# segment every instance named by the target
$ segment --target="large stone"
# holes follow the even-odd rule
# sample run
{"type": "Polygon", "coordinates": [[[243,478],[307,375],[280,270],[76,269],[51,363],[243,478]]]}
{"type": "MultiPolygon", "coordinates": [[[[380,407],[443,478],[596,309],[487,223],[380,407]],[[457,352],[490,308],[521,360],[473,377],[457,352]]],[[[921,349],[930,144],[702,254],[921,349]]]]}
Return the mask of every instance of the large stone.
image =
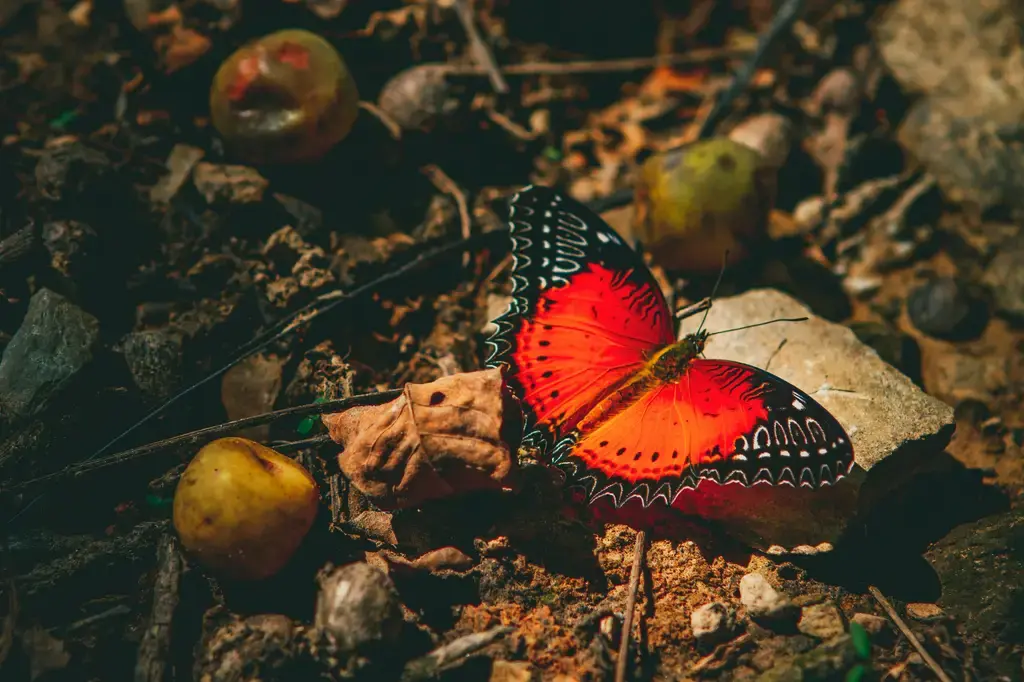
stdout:
{"type": "Polygon", "coordinates": [[[899,141],[936,179],[948,199],[975,207],[983,212],[1004,206],[1017,214],[1024,214],[1024,155],[1022,149],[1024,102],[1008,104],[976,114],[963,112],[959,101],[947,98],[925,97],[911,107],[898,131],[899,141]]]}
{"type": "MultiPolygon", "coordinates": [[[[813,316],[800,302],[776,290],[759,289],[716,301],[707,318],[706,329],[715,332],[780,318],[810,317],[806,322],[778,323],[711,336],[705,351],[707,357],[734,360],[764,368],[808,393],[838,419],[850,436],[856,463],[850,474],[834,486],[815,490],[791,487],[720,485],[704,480],[695,491],[683,491],[674,505],[677,509],[719,522],[728,532],[754,546],[776,553],[790,551],[809,553],[830,549],[850,523],[907,480],[929,456],[941,453],[952,436],[955,426],[952,408],[920,390],[910,379],[882,360],[874,350],[860,342],[849,328],[813,316]]],[[[683,321],[681,334],[694,332],[700,320],[697,316],[683,321]]]]}
{"type": "Polygon", "coordinates": [[[1004,205],[1024,212],[1024,167],[1020,155],[1021,121],[1024,110],[1024,62],[1022,58],[1021,8],[1012,0],[899,0],[888,9],[874,31],[879,51],[894,77],[909,91],[925,94],[907,114],[898,134],[903,145],[932,172],[950,199],[976,205],[983,210],[1004,205]]]}
{"type": "Polygon", "coordinates": [[[1019,98],[1024,91],[1024,63],[1021,59],[1022,37],[1016,1],[1010,0],[901,0],[891,5],[876,26],[875,35],[879,51],[894,77],[908,90],[957,99],[963,106],[981,112],[1019,98]]]}
{"type": "Polygon", "coordinates": [[[942,582],[941,606],[964,622],[966,632],[971,633],[972,639],[996,639],[1004,644],[1024,645],[1024,611],[1020,608],[1024,600],[1024,512],[1015,510],[960,526],[934,545],[926,555],[942,582]]]}
{"type": "Polygon", "coordinates": [[[91,360],[99,335],[99,325],[96,319],[61,296],[48,289],[40,289],[31,298],[27,313],[20,327],[5,349],[0,364],[0,415],[9,422],[27,418],[39,413],[58,395],[91,360]]]}

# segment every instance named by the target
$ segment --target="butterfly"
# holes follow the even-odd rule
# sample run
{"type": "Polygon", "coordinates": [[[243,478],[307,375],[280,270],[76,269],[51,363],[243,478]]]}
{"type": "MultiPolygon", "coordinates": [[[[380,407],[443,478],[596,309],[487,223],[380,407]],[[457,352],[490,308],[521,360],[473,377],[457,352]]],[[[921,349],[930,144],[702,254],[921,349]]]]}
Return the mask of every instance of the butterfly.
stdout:
{"type": "Polygon", "coordinates": [[[508,310],[494,321],[497,328],[489,340],[488,368],[501,368],[505,382],[519,400],[524,416],[523,443],[568,473],[569,482],[584,489],[590,503],[608,495],[617,507],[636,497],[646,507],[659,498],[671,505],[682,490],[693,489],[704,479],[722,483],[785,485],[815,488],[833,484],[850,472],[854,462],[850,438],[835,417],[806,393],[765,370],[739,362],[703,358],[708,333],[705,329],[676,340],[675,318],[645,262],[609,225],[582,204],[549,188],[530,185],[511,198],[509,223],[513,248],[512,299],[508,310]]]}

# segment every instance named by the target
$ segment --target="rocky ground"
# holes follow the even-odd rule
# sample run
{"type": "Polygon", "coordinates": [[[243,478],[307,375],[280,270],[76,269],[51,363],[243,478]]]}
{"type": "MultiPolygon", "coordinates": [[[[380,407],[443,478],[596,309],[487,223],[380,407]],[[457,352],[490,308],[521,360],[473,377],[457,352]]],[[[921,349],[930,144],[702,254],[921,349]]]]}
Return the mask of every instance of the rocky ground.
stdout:
{"type": "MultiPolygon", "coordinates": [[[[785,2],[596,3],[572,0],[472,1],[469,34],[457,2],[217,2],[4,0],[0,2],[0,497],[5,525],[0,593],[0,676],[5,680],[233,680],[367,679],[614,680],[639,517],[649,533],[626,675],[636,680],[1018,680],[1024,678],[1024,332],[1024,174],[1019,147],[1024,95],[1020,7],[1008,0],[807,1],[721,121],[708,120],[731,79],[785,2]],[[766,326],[714,337],[707,354],[757,364],[800,386],[838,416],[853,439],[858,467],[828,492],[705,485],[657,511],[583,505],[525,451],[510,489],[438,495],[390,512],[338,471],[337,446],[282,446],[316,475],[322,497],[321,513],[298,553],[280,574],[258,583],[224,580],[181,551],[170,518],[175,486],[197,443],[111,460],[108,455],[195,429],[314,401],[429,382],[482,368],[490,322],[509,301],[505,197],[528,182],[562,185],[627,235],[634,229],[632,194],[640,158],[699,138],[703,124],[758,150],[777,175],[777,198],[765,228],[771,244],[727,270],[708,323],[713,330],[806,313],[809,322],[766,326]],[[210,122],[209,89],[219,66],[240,44],[282,27],[303,27],[327,38],[344,56],[363,102],[351,133],[320,159],[300,164],[246,163],[210,122]]],[[[262,442],[289,443],[325,433],[323,426],[297,416],[251,427],[239,434],[262,442]]],[[[654,268],[678,304],[707,295],[716,277],[654,268]]]]}

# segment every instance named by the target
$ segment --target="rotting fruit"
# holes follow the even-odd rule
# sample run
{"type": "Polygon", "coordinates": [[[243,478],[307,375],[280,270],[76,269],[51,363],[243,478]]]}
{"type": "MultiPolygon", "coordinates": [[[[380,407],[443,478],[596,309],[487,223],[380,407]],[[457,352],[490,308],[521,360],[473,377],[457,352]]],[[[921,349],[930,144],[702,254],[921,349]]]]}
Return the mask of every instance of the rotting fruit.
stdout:
{"type": "Polygon", "coordinates": [[[655,263],[667,269],[699,274],[713,273],[726,264],[734,264],[747,256],[752,245],[763,236],[775,196],[775,170],[766,166],[757,151],[726,138],[712,138],[652,156],[641,167],[635,191],[636,212],[634,231],[650,252],[655,263]]]}
{"type": "Polygon", "coordinates": [[[228,577],[244,580],[259,580],[277,573],[290,559],[311,527],[318,511],[319,495],[315,481],[303,467],[293,460],[261,444],[244,438],[229,437],[216,440],[201,448],[183,473],[177,487],[173,507],[173,523],[184,547],[205,565],[228,577]]]}
{"type": "Polygon", "coordinates": [[[237,156],[247,162],[256,164],[304,162],[318,159],[349,134],[358,115],[358,91],[346,64],[333,46],[321,37],[304,30],[291,29],[276,32],[244,45],[222,64],[213,80],[210,97],[212,123],[237,156]]]}

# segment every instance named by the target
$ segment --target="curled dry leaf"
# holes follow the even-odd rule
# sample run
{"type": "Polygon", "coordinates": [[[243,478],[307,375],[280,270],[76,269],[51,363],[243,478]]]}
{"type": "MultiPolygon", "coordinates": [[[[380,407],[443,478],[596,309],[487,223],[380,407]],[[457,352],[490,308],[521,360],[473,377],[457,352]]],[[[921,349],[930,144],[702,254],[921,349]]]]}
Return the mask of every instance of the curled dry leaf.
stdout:
{"type": "Polygon", "coordinates": [[[323,420],[332,439],[344,448],[339,457],[340,468],[356,487],[382,509],[412,507],[426,501],[477,490],[507,488],[518,466],[516,456],[504,440],[506,406],[510,398],[505,391],[499,370],[493,369],[449,376],[427,384],[407,384],[402,396],[385,405],[354,408],[342,413],[324,415],[323,420]]]}

